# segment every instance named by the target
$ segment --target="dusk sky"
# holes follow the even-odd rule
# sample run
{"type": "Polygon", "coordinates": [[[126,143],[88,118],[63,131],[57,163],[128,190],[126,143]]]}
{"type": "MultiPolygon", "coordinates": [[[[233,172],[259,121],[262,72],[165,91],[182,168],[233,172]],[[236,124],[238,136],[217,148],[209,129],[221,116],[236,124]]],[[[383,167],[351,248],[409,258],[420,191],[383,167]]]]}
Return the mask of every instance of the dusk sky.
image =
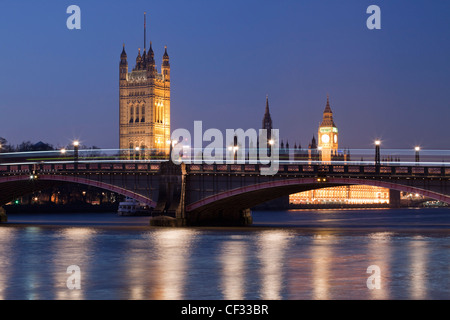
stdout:
{"type": "Polygon", "coordinates": [[[0,0],[1,65],[0,82],[0,135],[15,145],[27,140],[34,142],[42,141],[63,147],[76,138],[89,147],[119,148],[119,62],[123,42],[127,51],[130,71],[134,66],[139,47],[143,48],[143,12],[147,12],[147,44],[152,41],[159,72],[165,45],[167,45],[171,68],[171,129],[181,128],[192,129],[194,120],[202,120],[204,129],[261,128],[267,93],[274,127],[279,128],[281,139],[306,147],[318,129],[328,94],[340,136],[340,148],[372,148],[374,139],[381,138],[384,147],[406,149],[419,145],[426,149],[450,149],[450,1],[405,1],[356,0],[336,1],[289,0],[282,1],[242,0],[212,1],[184,0],[126,1],[24,1],[0,0]],[[367,7],[373,4],[381,7],[381,30],[370,30],[366,27],[367,7]],[[66,8],[73,3],[81,8],[81,30],[68,30],[66,8]]]}

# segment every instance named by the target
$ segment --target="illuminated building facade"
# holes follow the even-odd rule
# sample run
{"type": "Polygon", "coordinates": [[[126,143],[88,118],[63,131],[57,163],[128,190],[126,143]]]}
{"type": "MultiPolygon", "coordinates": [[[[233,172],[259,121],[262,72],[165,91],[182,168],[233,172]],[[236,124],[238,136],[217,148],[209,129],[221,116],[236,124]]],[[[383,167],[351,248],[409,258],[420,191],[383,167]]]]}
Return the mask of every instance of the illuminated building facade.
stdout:
{"type": "MultiPolygon", "coordinates": [[[[139,47],[135,67],[129,73],[127,56],[124,45],[120,58],[119,73],[120,78],[119,85],[119,136],[119,149],[128,149],[130,154],[134,157],[145,158],[151,155],[168,155],[171,146],[166,142],[170,140],[170,67],[169,58],[166,47],[162,60],[161,73],[159,73],[156,66],[151,42],[147,53],[144,36],[144,49],[142,55],[139,47]]],[[[145,36],[145,21],[144,23],[144,34],[145,36]]]]}
{"type": "Polygon", "coordinates": [[[290,204],[296,205],[309,204],[332,204],[355,205],[360,205],[385,204],[389,204],[389,189],[378,187],[359,185],[350,185],[348,186],[343,186],[326,188],[311,190],[290,195],[289,200],[290,204]]]}

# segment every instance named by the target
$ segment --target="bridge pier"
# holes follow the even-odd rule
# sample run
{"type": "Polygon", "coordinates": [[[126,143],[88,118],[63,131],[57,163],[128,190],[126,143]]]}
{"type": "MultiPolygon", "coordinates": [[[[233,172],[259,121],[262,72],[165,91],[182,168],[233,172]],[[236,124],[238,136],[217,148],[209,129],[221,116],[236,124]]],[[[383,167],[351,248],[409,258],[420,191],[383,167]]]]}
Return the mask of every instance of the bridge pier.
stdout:
{"type": "Polygon", "coordinates": [[[390,208],[399,208],[400,206],[400,191],[391,189],[389,191],[389,204],[390,208]]]}
{"type": "Polygon", "coordinates": [[[184,162],[180,166],[176,165],[171,161],[161,164],[160,171],[159,193],[157,205],[153,211],[153,216],[150,220],[150,226],[179,227],[186,226],[185,209],[186,179],[186,170],[184,162]]]}
{"type": "Polygon", "coordinates": [[[6,223],[7,221],[7,216],[5,211],[3,207],[0,207],[0,224],[2,223],[6,223]]]}

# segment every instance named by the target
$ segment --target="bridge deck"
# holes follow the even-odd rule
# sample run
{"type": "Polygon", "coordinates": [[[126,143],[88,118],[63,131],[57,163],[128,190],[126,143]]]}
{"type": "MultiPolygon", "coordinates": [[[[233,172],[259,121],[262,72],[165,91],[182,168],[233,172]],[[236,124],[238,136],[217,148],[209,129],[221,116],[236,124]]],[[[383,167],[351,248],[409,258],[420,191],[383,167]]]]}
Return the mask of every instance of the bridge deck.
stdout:
{"type": "MultiPolygon", "coordinates": [[[[341,175],[350,176],[395,176],[404,177],[406,176],[450,178],[450,167],[442,166],[424,166],[386,165],[374,166],[376,165],[365,165],[349,164],[345,165],[321,164],[281,164],[276,175],[303,175],[307,176],[320,175],[330,175],[337,176],[341,175]]],[[[157,173],[160,168],[160,163],[141,163],[60,163],[51,164],[47,163],[37,164],[9,164],[0,165],[0,175],[22,174],[35,172],[44,173],[62,173],[60,174],[79,172],[148,172],[157,173]]],[[[259,174],[263,165],[241,164],[191,164],[186,166],[187,172],[193,174],[207,174],[216,173],[223,174],[227,173],[232,174],[248,174],[250,175],[259,174]]]]}

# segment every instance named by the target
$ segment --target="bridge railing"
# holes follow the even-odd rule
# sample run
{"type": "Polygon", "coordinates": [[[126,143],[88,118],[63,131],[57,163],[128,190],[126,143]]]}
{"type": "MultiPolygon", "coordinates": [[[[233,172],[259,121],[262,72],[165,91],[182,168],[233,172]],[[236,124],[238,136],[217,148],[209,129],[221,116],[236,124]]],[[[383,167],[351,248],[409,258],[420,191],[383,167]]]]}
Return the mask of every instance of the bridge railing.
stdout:
{"type": "MultiPolygon", "coordinates": [[[[301,164],[289,163],[279,165],[277,175],[321,176],[331,175],[336,176],[406,176],[429,177],[446,177],[450,178],[450,166],[412,166],[393,164],[376,166],[374,165],[363,165],[355,163],[351,164],[333,164],[303,163],[301,164]]],[[[69,163],[50,163],[16,164],[0,165],[0,175],[35,174],[77,173],[110,172],[133,172],[150,173],[155,174],[159,172],[160,167],[160,163],[117,162],[107,163],[97,163],[89,162],[76,164],[71,162],[69,163]]],[[[259,175],[261,168],[265,165],[253,164],[191,164],[186,166],[187,172],[191,174],[222,174],[259,175]]]]}
{"type": "MultiPolygon", "coordinates": [[[[345,158],[339,156],[331,161],[326,162],[320,161],[320,153],[316,150],[312,151],[299,149],[282,149],[278,158],[271,160],[277,162],[277,174],[339,174],[354,175],[358,174],[373,175],[401,175],[446,176],[450,174],[450,150],[426,150],[418,151],[394,149],[381,150],[380,162],[376,165],[374,160],[368,160],[373,157],[373,150],[365,149],[351,149],[336,153],[340,155],[345,154],[345,158]]],[[[59,150],[34,152],[0,153],[0,174],[6,174],[38,171],[42,172],[87,171],[127,171],[158,172],[161,162],[168,161],[168,157],[156,154],[150,157],[140,157],[150,150],[89,149],[78,151],[75,156],[75,150],[70,150],[63,153],[59,150]]],[[[192,158],[187,164],[188,172],[204,172],[252,174],[259,171],[264,166],[247,158],[242,163],[236,159],[211,164],[202,160],[197,164],[198,159],[192,158]]]]}
{"type": "Polygon", "coordinates": [[[41,172],[40,173],[64,172],[85,171],[93,172],[94,171],[127,171],[158,172],[160,168],[160,163],[77,163],[79,164],[71,163],[38,163],[36,164],[20,164],[0,165],[0,174],[41,172]]]}
{"type": "MultiPolygon", "coordinates": [[[[377,166],[373,165],[341,164],[291,164],[283,164],[279,165],[277,174],[302,175],[362,175],[366,176],[379,175],[424,176],[450,176],[450,167],[434,166],[429,167],[421,166],[387,165],[383,165],[377,166]]],[[[211,164],[207,165],[201,164],[192,164],[186,167],[189,173],[197,173],[242,174],[259,174],[262,165],[238,164],[211,164]]]]}

